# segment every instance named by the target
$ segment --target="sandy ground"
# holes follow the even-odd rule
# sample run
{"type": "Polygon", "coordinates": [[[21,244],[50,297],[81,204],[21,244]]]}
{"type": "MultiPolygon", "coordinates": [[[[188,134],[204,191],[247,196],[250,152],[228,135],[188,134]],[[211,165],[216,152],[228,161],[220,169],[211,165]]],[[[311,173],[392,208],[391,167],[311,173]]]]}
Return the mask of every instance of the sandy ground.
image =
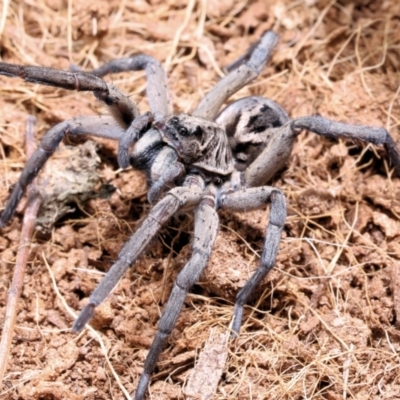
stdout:
{"type": "MultiPolygon", "coordinates": [[[[268,209],[242,214],[222,213],[220,232],[209,267],[191,292],[154,374],[149,399],[183,399],[190,374],[211,334],[211,352],[228,352],[226,361],[220,359],[221,377],[213,399],[400,399],[400,222],[400,180],[393,176],[383,148],[302,133],[287,167],[272,183],[286,193],[289,213],[276,267],[264,281],[252,303],[246,307],[241,334],[221,347],[231,319],[235,294],[257,266],[268,219],[268,209]]],[[[294,117],[317,113],[341,121],[386,127],[400,144],[400,102],[399,97],[400,3],[394,0],[316,1],[166,0],[99,1],[89,6],[75,0],[4,1],[0,21],[2,61],[67,69],[71,63],[89,70],[111,59],[143,52],[158,58],[167,68],[175,111],[189,112],[218,79],[219,71],[246,50],[268,28],[280,34],[280,42],[269,64],[256,81],[233,96],[237,99],[252,94],[267,96],[280,104],[294,117]]],[[[55,210],[46,210],[32,245],[7,369],[0,391],[1,399],[123,399],[134,391],[162,309],[177,273],[190,255],[191,222],[171,221],[96,313],[92,330],[76,335],[69,332],[74,319],[66,305],[77,313],[117,256],[119,249],[150,210],[146,197],[146,180],[139,171],[117,169],[115,142],[100,140],[71,148],[62,146],[42,175],[40,186],[49,194],[60,183],[70,194],[58,221],[53,223],[55,210]]],[[[28,113],[37,117],[37,139],[57,122],[79,115],[95,115],[105,111],[90,93],[69,92],[4,77],[0,78],[0,205],[4,203],[25,162],[24,125],[28,113]]],[[[10,223],[0,235],[0,315],[4,314],[22,223],[24,200],[10,223]]],[[[148,110],[143,73],[125,73],[107,79],[132,96],[143,112],[148,110]]]]}

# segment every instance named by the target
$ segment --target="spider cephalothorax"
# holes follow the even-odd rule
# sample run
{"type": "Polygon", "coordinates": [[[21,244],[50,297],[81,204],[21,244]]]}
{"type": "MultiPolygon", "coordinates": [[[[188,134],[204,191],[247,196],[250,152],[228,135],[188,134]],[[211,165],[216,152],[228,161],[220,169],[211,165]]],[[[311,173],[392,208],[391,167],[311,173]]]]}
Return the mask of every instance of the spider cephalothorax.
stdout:
{"type": "Polygon", "coordinates": [[[385,129],[339,123],[319,116],[314,116],[291,119],[281,107],[271,100],[260,97],[248,97],[232,103],[220,113],[220,109],[231,95],[257,77],[265,65],[278,38],[273,32],[266,32],[248,54],[206,95],[191,115],[173,113],[165,74],[160,64],[151,57],[144,55],[115,60],[90,73],[60,71],[46,68],[26,67],[0,63],[0,74],[21,77],[28,81],[71,89],[91,91],[110,108],[112,116],[77,117],[54,126],[45,135],[38,149],[27,163],[0,218],[0,227],[10,220],[26,187],[33,179],[66,134],[77,136],[91,134],[116,140],[119,144],[118,159],[121,167],[132,166],[146,171],[149,183],[149,200],[155,203],[147,217],[123,247],[117,260],[95,290],[74,324],[73,331],[80,331],[93,315],[95,309],[108,295],[128,268],[133,265],[165,223],[175,214],[181,212],[194,212],[194,232],[191,257],[178,276],[161,317],[156,335],[148,353],[135,395],[136,400],[143,399],[159,355],[167,338],[174,326],[187,294],[206,266],[218,231],[218,210],[246,211],[261,208],[269,204],[270,210],[265,243],[258,268],[239,292],[236,298],[232,326],[233,336],[237,335],[241,325],[244,306],[260,282],[273,267],[286,217],[286,204],[284,195],[279,189],[265,185],[285,163],[290,155],[295,138],[303,128],[324,136],[350,138],[384,145],[393,166],[400,173],[400,154],[393,139],[385,129]],[[152,113],[140,115],[129,97],[100,78],[111,72],[146,69],[148,81],[147,92],[152,113]]]}
{"type": "Polygon", "coordinates": [[[232,155],[227,139],[224,128],[218,124],[200,117],[197,117],[184,114],[180,114],[156,123],[157,127],[161,133],[164,141],[174,148],[185,166],[191,168],[197,168],[212,174],[226,176],[233,172],[232,155]]]}

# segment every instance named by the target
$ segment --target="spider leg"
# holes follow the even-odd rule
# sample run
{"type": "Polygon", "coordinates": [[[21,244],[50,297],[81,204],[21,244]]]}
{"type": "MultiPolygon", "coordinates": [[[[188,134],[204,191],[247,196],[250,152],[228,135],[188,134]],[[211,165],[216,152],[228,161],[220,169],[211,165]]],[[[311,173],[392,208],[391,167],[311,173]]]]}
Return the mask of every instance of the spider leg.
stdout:
{"type": "Polygon", "coordinates": [[[173,182],[183,177],[186,171],[184,165],[178,161],[177,153],[171,148],[164,145],[160,151],[154,159],[150,169],[150,180],[152,183],[148,193],[148,199],[151,204],[155,203],[162,195],[166,190],[173,186],[173,182]]]}
{"type": "Polygon", "coordinates": [[[376,144],[383,144],[388,154],[390,161],[399,175],[400,173],[400,153],[393,138],[386,129],[382,128],[360,125],[354,125],[332,121],[326,118],[319,116],[310,116],[293,119],[291,125],[293,130],[298,130],[305,129],[323,136],[334,137],[339,137],[355,139],[376,144]]]}
{"type": "Polygon", "coordinates": [[[161,64],[151,56],[143,54],[139,54],[131,57],[115,59],[90,72],[90,73],[100,77],[102,77],[108,74],[126,71],[137,71],[144,70],[146,71],[147,85],[146,91],[151,111],[153,114],[156,120],[172,114],[173,113],[171,98],[168,88],[166,74],[161,64]]]}
{"type": "Polygon", "coordinates": [[[85,306],[76,320],[73,327],[74,332],[81,331],[94,314],[95,307],[102,303],[118,282],[127,269],[134,263],[157,233],[162,225],[166,223],[170,217],[180,210],[187,210],[192,209],[201,202],[204,183],[200,176],[188,175],[185,180],[183,186],[174,188],[168,192],[164,198],[154,206],[149,214],[138,229],[123,247],[119,254],[118,259],[111,268],[94,291],[90,297],[88,305],[85,306]]]}
{"type": "Polygon", "coordinates": [[[250,46],[245,53],[240,56],[235,60],[226,66],[224,68],[224,72],[228,72],[228,73],[240,67],[241,65],[246,63],[249,59],[251,55],[254,50],[258,45],[260,41],[259,39],[258,41],[250,46]]]}
{"type": "MultiPolygon", "coordinates": [[[[135,168],[148,171],[150,186],[148,194],[149,203],[153,203],[160,198],[163,192],[171,186],[173,182],[185,173],[185,168],[177,160],[176,152],[165,145],[158,131],[142,129],[151,121],[139,116],[132,124],[119,144],[118,155],[118,161],[121,168],[127,168],[130,164],[135,168]],[[129,155],[129,148],[135,143],[134,151],[129,155]]],[[[139,54],[131,57],[113,60],[90,72],[96,76],[103,77],[108,74],[126,71],[134,71],[145,70],[148,83],[146,90],[151,111],[155,121],[159,120],[173,113],[171,98],[168,88],[166,74],[160,63],[152,57],[144,54],[139,54]]]]}
{"type": "Polygon", "coordinates": [[[220,208],[238,211],[243,211],[257,209],[265,206],[265,204],[270,203],[270,212],[264,248],[261,256],[260,265],[237,295],[235,303],[233,321],[232,326],[233,336],[237,337],[242,322],[243,308],[247,301],[261,281],[270,271],[274,266],[281,238],[281,233],[283,229],[286,218],[286,203],[284,195],[281,191],[273,187],[265,186],[261,187],[244,189],[228,194],[222,195],[220,201],[220,208]]]}
{"type": "Polygon", "coordinates": [[[20,77],[26,81],[45,85],[58,87],[71,90],[86,91],[91,91],[100,101],[104,102],[117,121],[123,126],[127,127],[139,114],[136,104],[127,96],[114,86],[105,82],[100,77],[83,72],[72,72],[43,67],[27,66],[23,66],[0,62],[0,75],[15,77],[20,77]]]}
{"type": "Polygon", "coordinates": [[[150,129],[136,142],[134,147],[129,155],[129,161],[132,166],[137,169],[146,171],[148,177],[149,183],[148,199],[150,203],[155,203],[160,197],[165,190],[169,189],[173,186],[173,182],[184,175],[185,171],[183,164],[178,161],[178,156],[175,150],[168,146],[163,142],[160,134],[157,129],[150,129]]]}
{"type": "Polygon", "coordinates": [[[167,338],[171,332],[176,322],[188,292],[192,286],[199,278],[209,259],[218,230],[219,222],[218,215],[215,209],[215,190],[211,185],[205,190],[203,199],[195,211],[195,226],[194,237],[192,247],[192,257],[179,274],[173,287],[171,294],[162,314],[158,327],[158,330],[147,355],[144,366],[144,371],[140,377],[135,396],[135,400],[143,400],[150,380],[151,375],[167,338]]]}
{"type": "Polygon", "coordinates": [[[51,128],[44,136],[36,150],[29,159],[24,168],[18,181],[14,187],[6,205],[0,217],[0,228],[9,222],[26,188],[37,175],[47,160],[54,152],[65,135],[73,136],[90,135],[109,138],[116,140],[120,140],[125,131],[118,125],[112,117],[107,117],[90,116],[86,117],[78,117],[61,123],[51,128]]]}
{"type": "Polygon", "coordinates": [[[120,139],[118,147],[118,163],[121,168],[127,168],[131,165],[130,161],[130,157],[129,151],[131,146],[146,132],[150,129],[153,121],[153,115],[150,112],[140,115],[135,119],[134,119],[131,124],[126,131],[125,135],[120,139]]]}
{"type": "Polygon", "coordinates": [[[231,71],[214,86],[207,94],[193,112],[193,115],[205,118],[211,120],[215,119],[221,107],[231,95],[235,93],[257,77],[265,66],[278,39],[277,35],[271,31],[267,31],[257,43],[248,60],[245,64],[240,65],[238,68],[231,71]]]}

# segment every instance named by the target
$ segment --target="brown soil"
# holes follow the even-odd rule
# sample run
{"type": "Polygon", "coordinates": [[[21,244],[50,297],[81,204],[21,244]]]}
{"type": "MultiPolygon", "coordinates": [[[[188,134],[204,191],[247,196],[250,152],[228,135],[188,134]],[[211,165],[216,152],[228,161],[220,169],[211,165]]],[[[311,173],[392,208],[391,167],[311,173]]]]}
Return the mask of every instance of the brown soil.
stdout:
{"type": "MultiPolygon", "coordinates": [[[[299,138],[288,166],[273,183],[287,194],[289,212],[277,265],[262,285],[255,300],[246,309],[240,337],[228,344],[229,352],[214,399],[400,399],[400,244],[400,180],[392,176],[383,148],[344,141],[324,139],[305,132],[299,138]]],[[[261,0],[188,1],[178,0],[98,1],[91,5],[76,1],[51,0],[35,1],[12,1],[0,19],[1,53],[3,61],[67,69],[72,62],[89,70],[113,58],[145,52],[166,63],[175,110],[189,112],[218,79],[218,70],[244,52],[266,29],[273,29],[281,36],[278,48],[258,80],[235,95],[235,99],[251,94],[264,95],[280,103],[293,117],[318,113],[337,120],[387,127],[396,140],[400,140],[399,62],[400,58],[400,2],[392,0],[317,1],[261,0]]],[[[35,236],[19,305],[16,328],[6,373],[0,392],[1,399],[125,399],[124,390],[133,393],[160,315],[175,276],[189,256],[191,223],[171,222],[98,310],[92,325],[97,330],[76,335],[69,331],[73,319],[64,302],[78,313],[103,274],[117,257],[118,251],[149,210],[145,180],[141,172],[117,170],[115,143],[100,139],[97,149],[98,163],[92,149],[79,153],[93,158],[94,176],[84,193],[96,191],[103,195],[86,200],[74,192],[72,209],[54,225],[46,226],[35,236]]],[[[191,293],[154,374],[151,387],[152,399],[178,399],[212,328],[221,333],[227,331],[232,314],[234,296],[256,267],[262,249],[268,211],[221,215],[221,229],[209,267],[191,293]]],[[[28,114],[36,115],[38,139],[54,124],[77,115],[102,113],[102,108],[91,95],[23,83],[20,79],[0,78],[1,201],[3,205],[24,164],[24,122],[28,114]]],[[[21,230],[23,204],[9,226],[3,229],[0,239],[0,315],[3,315],[21,230]]],[[[147,110],[144,74],[119,74],[110,79],[137,101],[142,112],[147,110]]],[[[58,153],[53,171],[65,167],[71,156],[58,153]]],[[[45,172],[42,182],[44,192],[54,186],[45,182],[52,173],[45,172]]]]}

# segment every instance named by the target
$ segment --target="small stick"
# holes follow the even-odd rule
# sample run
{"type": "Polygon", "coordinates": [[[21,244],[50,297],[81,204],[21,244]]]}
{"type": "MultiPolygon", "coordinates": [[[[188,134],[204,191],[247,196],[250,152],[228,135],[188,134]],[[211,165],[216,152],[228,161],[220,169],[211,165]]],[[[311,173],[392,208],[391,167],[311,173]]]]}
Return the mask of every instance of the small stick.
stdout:
{"type": "MultiPolygon", "coordinates": [[[[18,301],[21,293],[29,252],[31,239],[33,235],[36,218],[41,202],[41,197],[34,180],[31,185],[27,188],[27,204],[24,216],[20,239],[20,243],[16,258],[16,262],[12,281],[8,296],[4,320],[2,335],[0,343],[0,388],[3,381],[4,375],[9,357],[10,348],[14,331],[18,301]]],[[[34,132],[36,120],[33,116],[28,116],[26,123],[26,150],[27,158],[30,157],[35,149],[34,140],[34,132]]]]}
{"type": "Polygon", "coordinates": [[[220,333],[217,329],[213,328],[210,332],[209,338],[208,338],[202,351],[200,352],[198,360],[190,375],[186,388],[183,390],[187,400],[209,400],[213,398],[215,394],[225,366],[228,353],[228,348],[229,332],[224,333],[220,333]]]}

